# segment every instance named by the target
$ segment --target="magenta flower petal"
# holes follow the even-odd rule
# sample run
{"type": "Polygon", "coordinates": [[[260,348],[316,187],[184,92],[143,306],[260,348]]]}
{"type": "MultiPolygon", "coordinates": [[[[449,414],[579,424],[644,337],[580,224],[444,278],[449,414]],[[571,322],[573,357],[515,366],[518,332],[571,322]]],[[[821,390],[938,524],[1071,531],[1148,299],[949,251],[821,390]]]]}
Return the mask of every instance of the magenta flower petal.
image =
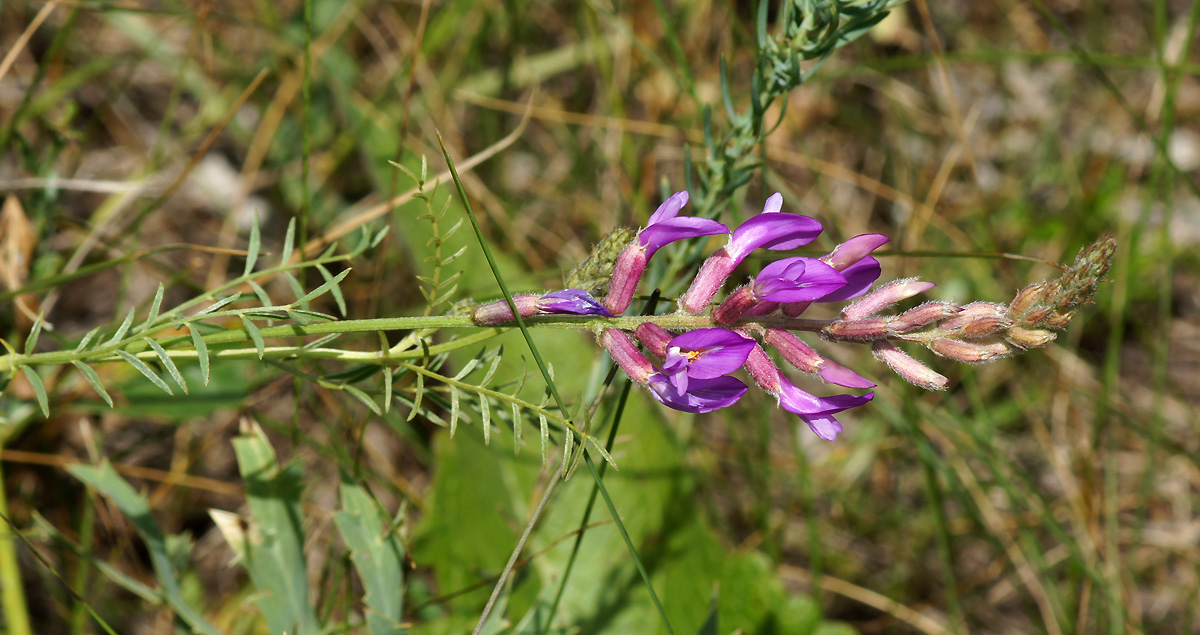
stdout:
{"type": "Polygon", "coordinates": [[[709,219],[694,217],[671,217],[657,222],[653,222],[639,232],[637,236],[638,243],[644,247],[647,260],[659,249],[673,241],[702,236],[724,234],[729,232],[728,227],[717,221],[709,219]]]}
{"type": "Polygon", "coordinates": [[[778,302],[797,302],[814,300],[838,291],[847,282],[842,274],[829,265],[816,259],[800,257],[794,257],[780,260],[767,265],[756,278],[754,285],[755,296],[762,299],[778,302]]]}
{"type": "Polygon", "coordinates": [[[817,220],[802,215],[778,212],[766,212],[745,221],[735,230],[731,241],[726,248],[735,261],[739,262],[752,251],[761,247],[773,250],[790,250],[809,243],[819,235],[823,228],[817,220]]]}
{"type": "Polygon", "coordinates": [[[819,437],[826,440],[834,440],[843,428],[832,415],[842,411],[865,404],[873,398],[873,393],[862,395],[843,394],[826,397],[816,397],[800,389],[785,379],[778,394],[782,408],[800,416],[819,437]]]}
{"type": "Polygon", "coordinates": [[[845,285],[817,299],[823,302],[830,302],[841,301],[858,297],[867,292],[881,274],[881,264],[873,257],[867,256],[846,268],[841,273],[845,281],[845,285]]]}
{"type": "Polygon", "coordinates": [[[538,309],[541,313],[559,314],[590,315],[599,315],[612,318],[611,312],[586,291],[579,289],[567,289],[543,295],[535,302],[538,309]]]}
{"type": "Polygon", "coordinates": [[[732,405],[747,391],[747,386],[737,378],[726,376],[709,379],[691,379],[688,391],[679,391],[664,374],[660,373],[650,377],[647,385],[656,399],[667,406],[680,411],[695,413],[705,413],[732,405]]]}
{"type": "Polygon", "coordinates": [[[663,202],[652,215],[648,222],[648,227],[668,219],[675,218],[683,207],[686,205],[689,199],[689,193],[685,190],[676,193],[663,202]]]}

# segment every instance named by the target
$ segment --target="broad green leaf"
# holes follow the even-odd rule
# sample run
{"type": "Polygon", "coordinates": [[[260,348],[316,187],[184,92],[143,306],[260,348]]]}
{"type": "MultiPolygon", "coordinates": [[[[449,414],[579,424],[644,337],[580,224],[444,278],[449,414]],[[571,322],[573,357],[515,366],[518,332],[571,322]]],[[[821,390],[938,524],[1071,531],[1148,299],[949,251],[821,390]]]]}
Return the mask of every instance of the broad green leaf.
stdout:
{"type": "Polygon", "coordinates": [[[220,635],[220,631],[204,619],[202,615],[184,600],[176,573],[167,549],[167,540],[153,516],[148,501],[117,473],[108,462],[104,461],[98,466],[72,465],[67,468],[70,473],[111,500],[132,522],[148,551],[153,569],[167,601],[183,621],[194,631],[210,635],[220,635]]]}
{"type": "Polygon", "coordinates": [[[403,614],[404,576],[404,545],[399,536],[388,526],[375,503],[362,487],[349,482],[342,482],[340,490],[342,510],[334,514],[334,521],[349,550],[365,592],[366,618],[370,635],[392,635],[405,632],[401,625],[403,614]]]}
{"type": "Polygon", "coordinates": [[[251,529],[246,536],[244,565],[257,591],[254,602],[261,610],[269,632],[299,635],[317,635],[320,629],[309,595],[304,547],[303,514],[301,504],[303,470],[297,463],[281,468],[277,463],[275,454],[261,430],[255,425],[248,432],[232,440],[239,468],[247,485],[246,496],[250,514],[251,529]]]}

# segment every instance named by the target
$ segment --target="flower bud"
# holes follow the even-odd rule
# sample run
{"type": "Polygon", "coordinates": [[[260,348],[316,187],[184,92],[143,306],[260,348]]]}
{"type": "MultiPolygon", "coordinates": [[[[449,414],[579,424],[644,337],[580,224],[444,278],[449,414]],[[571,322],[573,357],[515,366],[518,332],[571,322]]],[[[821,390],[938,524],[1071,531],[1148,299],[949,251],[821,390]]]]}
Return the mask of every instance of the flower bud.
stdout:
{"type": "Polygon", "coordinates": [[[969,342],[944,338],[939,338],[929,342],[928,347],[936,354],[966,363],[981,363],[1012,352],[1011,346],[999,340],[985,343],[969,342]]]}
{"type": "MultiPolygon", "coordinates": [[[[493,325],[513,321],[515,318],[506,298],[480,305],[471,316],[476,323],[484,325],[493,325]]],[[[537,313],[537,301],[539,296],[531,294],[519,294],[511,296],[518,312],[522,317],[529,317],[537,313]]]]}
{"type": "Polygon", "coordinates": [[[1052,312],[1045,321],[1045,325],[1054,329],[1064,329],[1074,317],[1074,311],[1067,311],[1065,312],[1052,312]]]}
{"type": "Polygon", "coordinates": [[[854,321],[873,316],[881,310],[913,296],[929,290],[936,286],[933,282],[920,281],[914,278],[908,278],[891,282],[869,293],[842,311],[842,318],[847,321],[854,321]]]}
{"type": "Polygon", "coordinates": [[[890,342],[881,340],[874,343],[871,347],[876,358],[885,363],[902,378],[916,386],[930,390],[944,390],[949,383],[948,379],[907,354],[890,342]]]}
{"type": "Polygon", "coordinates": [[[1036,283],[1031,284],[1019,291],[1010,304],[1010,313],[1015,317],[1024,317],[1026,313],[1042,300],[1047,282],[1043,280],[1036,283]]]}
{"type": "Polygon", "coordinates": [[[945,302],[931,301],[902,313],[889,323],[889,328],[892,333],[906,333],[945,318],[953,316],[962,310],[955,305],[945,302]]]}
{"type": "Polygon", "coordinates": [[[836,340],[869,341],[885,338],[888,334],[888,325],[890,318],[870,318],[852,321],[836,321],[828,325],[823,329],[823,333],[836,340]]]}
{"type": "Polygon", "coordinates": [[[1006,332],[1005,336],[1009,342],[1023,349],[1039,348],[1056,339],[1056,334],[1050,331],[1041,329],[1031,329],[1019,327],[1012,327],[1006,332]]]}
{"type": "Polygon", "coordinates": [[[976,322],[982,323],[974,328],[978,330],[983,329],[990,325],[997,325],[993,330],[1003,321],[1007,319],[1007,307],[1003,305],[989,302],[972,302],[962,307],[960,312],[939,324],[941,329],[949,331],[961,329],[966,329],[976,322]]]}
{"type": "Polygon", "coordinates": [[[806,302],[797,302],[783,303],[781,306],[783,314],[788,317],[795,318],[803,314],[812,303],[812,302],[804,301],[806,302]]]}

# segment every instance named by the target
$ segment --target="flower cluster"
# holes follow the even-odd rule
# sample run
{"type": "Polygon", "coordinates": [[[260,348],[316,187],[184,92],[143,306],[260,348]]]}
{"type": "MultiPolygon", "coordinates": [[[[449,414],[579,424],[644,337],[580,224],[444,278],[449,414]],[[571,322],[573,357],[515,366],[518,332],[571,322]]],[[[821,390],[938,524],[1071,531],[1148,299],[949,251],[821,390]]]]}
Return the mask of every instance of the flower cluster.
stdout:
{"type": "MultiPolygon", "coordinates": [[[[799,416],[821,438],[833,440],[842,429],[833,414],[870,401],[873,393],[817,397],[800,389],[785,376],[751,333],[738,325],[739,320],[782,312],[796,317],[812,302],[845,300],[863,294],[880,274],[879,264],[869,253],[887,241],[886,236],[868,235],[853,239],[822,258],[790,257],[767,264],[751,282],[737,289],[712,311],[712,320],[720,327],[697,329],[675,335],[650,321],[637,326],[633,335],[653,355],[663,360],[659,367],[650,362],[625,332],[610,327],[600,334],[600,343],[633,380],[647,387],[657,400],[672,408],[688,412],[706,412],[733,405],[747,390],[745,383],[730,374],[744,368],[759,387],[775,397],[782,408],[799,416]]],[[[782,211],[782,197],[776,193],[767,200],[762,212],[733,230],[727,242],[704,262],[687,292],[678,301],[682,311],[694,314],[704,311],[744,258],[757,249],[790,250],[811,243],[823,230],[814,218],[782,211]]],[[[658,212],[618,260],[605,306],[616,313],[626,310],[652,250],[665,243],[696,236],[731,233],[717,222],[676,216],[688,196],[682,191],[664,204],[674,225],[663,225],[658,212]],[[653,230],[653,242],[640,238],[653,230]]],[[[865,389],[876,384],[818,354],[786,329],[759,329],[764,343],[775,348],[790,365],[823,380],[843,387],[865,389]]]]}
{"type": "Polygon", "coordinates": [[[822,231],[821,223],[810,217],[782,211],[782,196],[769,196],[762,211],[733,230],[714,220],[679,215],[689,198],[685,190],[666,199],[640,231],[616,233],[602,244],[603,252],[572,272],[572,280],[591,281],[588,289],[572,288],[539,295],[518,295],[477,307],[473,317],[478,324],[500,324],[515,319],[513,307],[521,317],[557,314],[616,317],[628,310],[650,259],[661,247],[685,239],[726,234],[728,241],[705,260],[685,293],[678,299],[679,315],[693,321],[693,329],[675,334],[651,320],[599,320],[592,324],[602,345],[625,373],[664,405],[684,412],[703,413],[731,406],[749,390],[747,384],[733,375],[742,369],[785,410],[795,414],[822,439],[834,440],[843,428],[833,415],[870,401],[874,393],[815,396],[794,385],[766,351],[771,347],[788,366],[819,380],[847,389],[868,390],[875,383],[823,356],[799,339],[791,330],[816,330],[826,340],[870,344],[876,357],[907,381],[925,389],[943,390],[949,381],[894,345],[893,340],[919,343],[937,355],[968,363],[978,363],[1044,345],[1055,338],[1050,329],[1064,328],[1077,307],[1089,301],[1112,256],[1114,242],[1109,237],[1083,251],[1076,263],[1060,280],[1036,283],[1019,292],[1010,305],[978,301],[960,306],[945,302],[929,302],[895,315],[879,315],[883,310],[934,287],[933,283],[906,278],[871,289],[881,273],[880,263],[870,254],[889,241],[885,235],[865,234],[851,238],[820,258],[786,257],[769,263],[713,307],[712,302],[736,269],[755,250],[791,250],[811,243],[822,231]],[[805,320],[799,318],[813,302],[841,302],[854,299],[833,321],[805,320]],[[601,302],[591,294],[607,293],[601,302]]]}

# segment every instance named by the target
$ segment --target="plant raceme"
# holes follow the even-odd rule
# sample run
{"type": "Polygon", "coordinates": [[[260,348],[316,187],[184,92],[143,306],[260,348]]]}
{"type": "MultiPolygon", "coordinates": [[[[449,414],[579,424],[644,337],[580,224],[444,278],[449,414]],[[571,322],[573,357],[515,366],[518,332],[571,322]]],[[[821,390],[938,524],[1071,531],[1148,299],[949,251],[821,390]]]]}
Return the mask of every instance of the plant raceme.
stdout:
{"type": "Polygon", "coordinates": [[[899,349],[891,340],[920,343],[936,354],[966,363],[983,362],[1047,344],[1070,320],[1076,308],[1090,300],[1116,246],[1110,236],[1083,250],[1073,267],[1057,281],[1036,283],[1020,291],[1009,305],[981,301],[959,306],[946,302],[929,302],[897,315],[879,316],[880,312],[935,285],[914,279],[897,280],[870,290],[881,274],[881,264],[870,254],[889,241],[885,235],[865,234],[851,238],[820,258],[787,257],[765,264],[747,284],[736,288],[713,308],[712,302],[739,265],[757,249],[784,251],[810,244],[824,230],[812,217],[782,211],[782,196],[777,193],[768,198],[762,211],[733,230],[714,220],[678,215],[689,199],[686,190],[669,197],[616,256],[603,303],[584,289],[567,289],[541,295],[518,295],[479,306],[472,315],[478,324],[495,325],[515,320],[512,307],[523,317],[558,315],[599,316],[594,326],[599,342],[632,380],[644,386],[662,404],[683,412],[704,413],[734,405],[748,390],[746,383],[732,375],[742,369],[785,410],[797,415],[819,438],[833,440],[844,429],[833,415],[871,401],[874,393],[815,396],[793,384],[763,347],[771,347],[791,367],[814,378],[846,389],[867,390],[875,383],[819,354],[791,331],[818,331],[824,340],[872,344],[874,355],[907,381],[926,389],[944,390],[949,380],[899,349]],[[729,233],[728,242],[707,258],[679,301],[676,316],[651,316],[632,327],[614,318],[628,310],[650,259],[661,248],[678,240],[729,233]],[[813,302],[842,302],[858,298],[832,320],[808,320],[799,318],[813,302]],[[654,319],[697,316],[689,330],[674,334],[654,319]],[[662,363],[651,362],[643,348],[662,363]]]}

